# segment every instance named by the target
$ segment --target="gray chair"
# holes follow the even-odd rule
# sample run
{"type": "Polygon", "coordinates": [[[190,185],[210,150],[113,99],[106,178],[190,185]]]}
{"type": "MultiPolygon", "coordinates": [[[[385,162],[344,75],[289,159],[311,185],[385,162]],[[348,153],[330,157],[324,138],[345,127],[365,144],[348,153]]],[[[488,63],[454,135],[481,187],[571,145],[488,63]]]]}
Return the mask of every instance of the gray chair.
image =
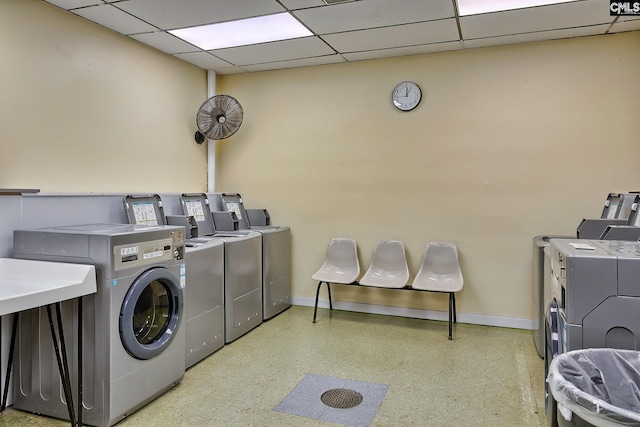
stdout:
{"type": "Polygon", "coordinates": [[[401,241],[391,240],[379,240],[376,246],[371,264],[364,276],[359,281],[360,285],[385,288],[404,288],[407,284],[410,276],[406,258],[405,247],[401,241]]]}
{"type": "Polygon", "coordinates": [[[355,284],[360,274],[360,266],[357,254],[357,245],[354,239],[346,238],[333,238],[330,243],[324,262],[317,272],[313,274],[311,278],[318,281],[314,311],[313,323],[316,323],[317,310],[319,294],[322,283],[326,283],[328,291],[330,309],[332,309],[332,305],[330,283],[345,284],[355,284]]]}
{"type": "Polygon", "coordinates": [[[455,292],[462,290],[464,282],[459,263],[456,245],[452,243],[440,242],[428,243],[425,253],[422,264],[411,286],[415,290],[449,293],[449,339],[452,340],[452,322],[456,322],[455,292]]]}

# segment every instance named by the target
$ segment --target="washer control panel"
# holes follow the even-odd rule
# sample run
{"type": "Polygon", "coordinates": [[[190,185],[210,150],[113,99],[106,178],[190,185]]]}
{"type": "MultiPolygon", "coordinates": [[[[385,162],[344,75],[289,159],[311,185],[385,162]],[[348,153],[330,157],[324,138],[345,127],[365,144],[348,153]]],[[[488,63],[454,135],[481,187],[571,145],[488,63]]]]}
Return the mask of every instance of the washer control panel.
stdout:
{"type": "Polygon", "coordinates": [[[129,268],[140,267],[166,261],[175,261],[182,260],[184,256],[184,238],[181,244],[176,244],[176,236],[163,239],[119,245],[114,246],[114,266],[116,271],[129,268]]]}

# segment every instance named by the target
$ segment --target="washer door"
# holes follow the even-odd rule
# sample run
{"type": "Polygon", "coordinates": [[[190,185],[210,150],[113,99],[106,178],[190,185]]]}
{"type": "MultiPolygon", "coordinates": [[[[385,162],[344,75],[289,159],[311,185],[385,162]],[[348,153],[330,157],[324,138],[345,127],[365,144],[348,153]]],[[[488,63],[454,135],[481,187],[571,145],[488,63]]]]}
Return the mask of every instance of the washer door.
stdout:
{"type": "Polygon", "coordinates": [[[129,289],[121,307],[119,323],[120,336],[125,350],[132,356],[138,359],[147,360],[159,355],[170,345],[180,324],[183,311],[183,294],[176,276],[165,268],[154,268],[144,272],[133,283],[129,289]]]}

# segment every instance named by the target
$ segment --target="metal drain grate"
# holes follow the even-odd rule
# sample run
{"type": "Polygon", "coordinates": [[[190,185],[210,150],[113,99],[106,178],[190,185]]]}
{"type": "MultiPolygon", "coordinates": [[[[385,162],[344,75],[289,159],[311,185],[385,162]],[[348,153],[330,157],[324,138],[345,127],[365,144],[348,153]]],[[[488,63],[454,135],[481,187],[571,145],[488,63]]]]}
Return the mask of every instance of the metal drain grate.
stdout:
{"type": "Polygon", "coordinates": [[[341,389],[332,389],[325,392],[321,395],[321,401],[326,405],[333,408],[344,409],[352,408],[358,406],[363,400],[363,396],[359,392],[352,390],[339,388],[341,389]]]}

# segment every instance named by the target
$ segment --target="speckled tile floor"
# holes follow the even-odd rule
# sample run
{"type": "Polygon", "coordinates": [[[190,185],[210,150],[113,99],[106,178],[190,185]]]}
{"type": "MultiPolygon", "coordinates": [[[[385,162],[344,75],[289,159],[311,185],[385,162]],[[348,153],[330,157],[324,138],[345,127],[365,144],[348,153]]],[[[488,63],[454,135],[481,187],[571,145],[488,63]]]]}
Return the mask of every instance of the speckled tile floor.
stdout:
{"type": "MultiPolygon", "coordinates": [[[[312,324],[313,308],[295,306],[265,323],[188,370],[180,384],[117,425],[125,427],[172,426],[324,426],[337,425],[273,410],[308,373],[388,385],[389,389],[371,426],[470,427],[480,426],[503,427],[545,427],[543,391],[544,366],[534,347],[530,331],[462,324],[454,326],[454,341],[447,340],[447,322],[432,321],[322,309],[318,313],[318,323],[312,324]]],[[[0,426],[66,426],[70,423],[9,409],[0,418],[0,426]]]]}

